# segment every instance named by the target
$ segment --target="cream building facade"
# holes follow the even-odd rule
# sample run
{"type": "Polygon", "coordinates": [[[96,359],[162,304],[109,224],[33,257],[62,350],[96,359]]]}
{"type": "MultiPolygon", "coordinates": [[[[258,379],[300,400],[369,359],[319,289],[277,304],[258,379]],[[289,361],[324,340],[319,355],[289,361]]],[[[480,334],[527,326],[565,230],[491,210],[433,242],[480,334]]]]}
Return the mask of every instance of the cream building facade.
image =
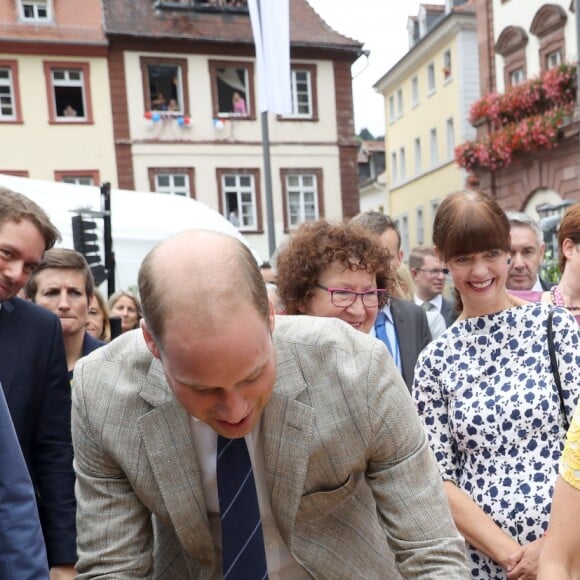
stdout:
{"type": "MultiPolygon", "coordinates": [[[[191,196],[220,212],[234,224],[264,260],[270,258],[262,120],[258,98],[258,75],[248,9],[243,4],[201,2],[197,0],[144,2],[137,4],[132,0],[106,0],[105,31],[109,45],[115,147],[121,188],[191,196]]],[[[333,31],[304,0],[290,0],[290,48],[293,110],[288,116],[268,115],[274,234],[277,246],[302,222],[322,218],[341,221],[358,213],[357,169],[352,100],[351,64],[362,54],[362,44],[333,31]]]]}
{"type": "Polygon", "coordinates": [[[0,128],[2,136],[0,172],[31,178],[98,185],[103,181],[109,181],[116,187],[117,167],[113,146],[113,129],[107,57],[107,42],[102,29],[102,3],[98,0],[83,0],[81,9],[75,0],[0,0],[0,128]]]}
{"type": "Polygon", "coordinates": [[[440,202],[447,194],[463,187],[466,173],[454,163],[454,149],[456,145],[475,136],[475,131],[467,121],[469,106],[479,95],[479,79],[475,12],[468,3],[458,6],[448,1],[445,6],[422,5],[417,18],[409,18],[410,51],[375,84],[375,89],[383,94],[385,102],[386,136],[387,192],[390,215],[399,225],[405,257],[413,246],[431,243],[433,218],[440,202]]]}

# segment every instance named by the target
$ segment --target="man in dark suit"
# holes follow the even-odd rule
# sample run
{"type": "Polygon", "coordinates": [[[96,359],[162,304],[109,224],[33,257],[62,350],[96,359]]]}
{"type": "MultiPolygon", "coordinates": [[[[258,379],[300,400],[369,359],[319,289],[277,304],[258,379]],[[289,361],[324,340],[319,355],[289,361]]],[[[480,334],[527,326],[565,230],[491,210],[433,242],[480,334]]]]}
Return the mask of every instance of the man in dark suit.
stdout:
{"type": "Polygon", "coordinates": [[[415,303],[428,312],[433,311],[440,313],[445,321],[445,326],[449,327],[456,319],[458,314],[455,310],[454,303],[442,295],[445,285],[445,274],[440,260],[435,255],[433,247],[424,245],[413,248],[409,258],[409,267],[415,286],[415,303]]]}
{"type": "Polygon", "coordinates": [[[538,223],[530,216],[522,212],[506,212],[510,223],[510,236],[511,264],[506,285],[508,289],[513,290],[535,291],[539,292],[549,290],[554,284],[542,279],[539,275],[545,252],[545,243],[543,239],[543,233],[538,223]]]}
{"type": "Polygon", "coordinates": [[[46,554],[33,486],[15,433],[7,405],[2,391],[0,388],[0,462],[2,466],[0,473],[0,552],[0,578],[17,578],[21,580],[42,580],[48,578],[48,568],[46,554]]]}
{"type": "Polygon", "coordinates": [[[54,315],[43,308],[15,297],[25,284],[47,250],[61,237],[42,208],[22,195],[0,187],[0,380],[24,457],[37,493],[37,502],[49,563],[58,578],[73,578],[76,552],[75,511],[73,458],[70,428],[70,414],[71,400],[64,346],[59,321],[54,315]]]}
{"type": "MultiPolygon", "coordinates": [[[[388,303],[378,315],[373,334],[385,342],[408,388],[412,386],[414,375],[414,369],[419,353],[432,339],[426,313],[421,307],[407,300],[396,298],[391,298],[388,303]]],[[[397,270],[403,258],[400,233],[396,224],[389,216],[377,211],[368,211],[355,216],[350,223],[357,224],[376,236],[380,244],[389,251],[390,265],[393,271],[397,270]]]]}

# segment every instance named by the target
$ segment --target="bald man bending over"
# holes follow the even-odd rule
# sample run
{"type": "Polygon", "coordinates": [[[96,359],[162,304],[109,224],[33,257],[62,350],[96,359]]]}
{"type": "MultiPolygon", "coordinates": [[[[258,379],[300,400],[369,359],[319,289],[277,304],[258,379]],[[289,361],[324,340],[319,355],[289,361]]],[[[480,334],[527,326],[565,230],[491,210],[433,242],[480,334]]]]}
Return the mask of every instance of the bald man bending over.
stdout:
{"type": "Polygon", "coordinates": [[[161,243],[145,258],[138,277],[143,309],[142,329],[129,332],[76,364],[73,385],[73,436],[77,478],[79,579],[96,577],[185,579],[322,578],[394,578],[457,579],[469,577],[461,540],[454,526],[438,472],[407,390],[381,343],[334,318],[274,317],[259,268],[248,248],[231,236],[191,230],[161,243]],[[395,554],[399,571],[387,567],[389,546],[395,554]]]}

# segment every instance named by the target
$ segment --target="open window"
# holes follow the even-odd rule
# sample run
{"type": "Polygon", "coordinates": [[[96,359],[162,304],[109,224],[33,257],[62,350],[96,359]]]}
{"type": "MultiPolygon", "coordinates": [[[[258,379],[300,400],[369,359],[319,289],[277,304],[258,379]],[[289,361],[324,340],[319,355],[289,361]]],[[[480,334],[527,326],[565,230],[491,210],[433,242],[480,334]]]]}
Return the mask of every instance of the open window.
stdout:
{"type": "Polygon", "coordinates": [[[253,83],[253,63],[226,61],[209,61],[211,81],[213,112],[213,117],[229,117],[255,119],[253,83]]]}
{"type": "Polygon", "coordinates": [[[262,230],[261,205],[259,186],[259,171],[255,169],[216,169],[220,196],[219,203],[220,211],[229,221],[241,231],[250,231],[254,232],[262,230]]]}
{"type": "Polygon", "coordinates": [[[92,111],[90,95],[90,84],[89,65],[86,63],[44,62],[45,76],[48,89],[49,110],[51,123],[92,123],[92,111]]]}
{"type": "Polygon", "coordinates": [[[187,88],[187,61],[183,59],[173,59],[151,58],[141,57],[141,65],[144,88],[145,111],[163,111],[183,115],[189,115],[187,88]]]}

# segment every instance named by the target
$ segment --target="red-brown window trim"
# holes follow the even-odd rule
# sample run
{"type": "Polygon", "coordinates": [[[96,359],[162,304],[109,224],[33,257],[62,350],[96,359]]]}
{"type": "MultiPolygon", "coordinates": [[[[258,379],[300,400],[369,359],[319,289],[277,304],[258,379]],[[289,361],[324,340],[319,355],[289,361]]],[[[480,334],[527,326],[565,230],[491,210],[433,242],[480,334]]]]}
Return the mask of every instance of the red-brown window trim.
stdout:
{"type": "Polygon", "coordinates": [[[99,170],[92,170],[89,169],[85,170],[54,170],[54,180],[58,182],[63,181],[65,177],[72,177],[76,178],[91,177],[94,185],[96,186],[100,185],[100,177],[99,170]]]}
{"type": "Polygon", "coordinates": [[[18,60],[8,60],[2,59],[0,62],[0,67],[11,69],[12,83],[14,101],[15,119],[0,119],[0,123],[5,124],[23,124],[21,103],[19,87],[19,81],[18,60]]]}
{"type": "MultiPolygon", "coordinates": [[[[231,68],[243,68],[247,69],[248,79],[248,89],[250,96],[250,107],[246,101],[247,115],[231,116],[232,120],[238,121],[251,120],[255,120],[257,107],[254,88],[254,65],[252,61],[209,60],[208,63],[209,67],[212,103],[212,110],[213,118],[219,118],[220,116],[217,88],[217,69],[226,67],[231,68]]],[[[228,114],[227,119],[231,118],[228,114]]]]}
{"type": "Polygon", "coordinates": [[[151,111],[151,100],[150,89],[148,81],[148,65],[175,65],[181,67],[181,89],[183,98],[182,111],[184,115],[190,115],[188,88],[188,75],[187,60],[179,58],[159,57],[150,57],[140,56],[140,65],[142,73],[143,92],[144,100],[144,111],[151,111]]]}
{"type": "Polygon", "coordinates": [[[313,174],[316,176],[317,186],[318,218],[320,219],[325,216],[323,178],[323,169],[318,167],[319,168],[281,168],[280,171],[281,187],[283,202],[283,212],[284,232],[288,233],[294,229],[289,226],[288,203],[288,194],[286,181],[286,177],[290,175],[296,175],[313,174]]]}
{"type": "Polygon", "coordinates": [[[196,199],[195,180],[195,169],[192,167],[148,167],[148,177],[151,192],[155,192],[155,177],[158,175],[166,175],[185,174],[188,176],[189,184],[189,198],[196,199]]]}
{"type": "Polygon", "coordinates": [[[68,125],[80,124],[85,125],[94,123],[92,107],[90,73],[90,64],[86,62],[44,61],[43,63],[47,96],[47,100],[49,116],[49,124],[68,125]],[[58,119],[56,115],[51,71],[54,69],[81,69],[83,74],[83,91],[85,100],[86,110],[85,119],[81,118],[68,119],[64,122],[58,119]]]}
{"type": "Polygon", "coordinates": [[[304,70],[310,72],[310,84],[312,108],[311,115],[310,117],[303,117],[291,115],[284,116],[280,115],[277,115],[277,120],[285,122],[289,121],[298,122],[319,122],[317,87],[317,66],[314,64],[291,63],[291,69],[297,71],[304,70]]]}
{"type": "Polygon", "coordinates": [[[543,74],[547,69],[547,57],[551,52],[560,51],[561,55],[561,61],[565,62],[566,55],[565,28],[567,17],[566,12],[558,5],[547,4],[541,7],[536,13],[532,21],[530,32],[539,38],[539,51],[540,69],[543,74]]]}
{"type": "Polygon", "coordinates": [[[261,198],[260,171],[258,168],[216,168],[216,174],[218,197],[218,205],[219,211],[227,220],[228,216],[225,215],[224,198],[224,193],[222,185],[222,178],[225,174],[244,175],[253,175],[254,179],[254,183],[256,200],[256,210],[257,214],[256,219],[257,230],[243,230],[244,234],[250,233],[255,234],[259,234],[263,233],[262,202],[261,198]]]}
{"type": "Polygon", "coordinates": [[[526,46],[528,42],[528,35],[521,27],[509,26],[502,31],[495,46],[495,52],[501,55],[504,60],[504,85],[506,90],[511,87],[511,74],[519,68],[523,68],[524,72],[524,77],[527,78],[526,46]]]}
{"type": "Polygon", "coordinates": [[[27,170],[10,170],[0,169],[0,174],[8,175],[16,177],[23,177],[28,178],[29,176],[29,171],[27,170]]]}

